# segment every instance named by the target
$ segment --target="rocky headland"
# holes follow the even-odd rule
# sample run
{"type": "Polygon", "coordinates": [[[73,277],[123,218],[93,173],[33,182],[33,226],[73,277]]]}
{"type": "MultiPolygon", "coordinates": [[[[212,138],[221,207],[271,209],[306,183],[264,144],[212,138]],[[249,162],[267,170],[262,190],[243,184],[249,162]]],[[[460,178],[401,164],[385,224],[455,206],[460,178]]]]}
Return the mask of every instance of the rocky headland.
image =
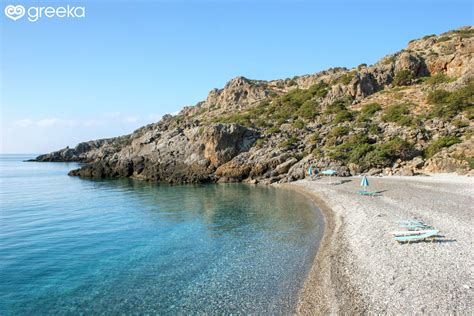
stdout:
{"type": "Polygon", "coordinates": [[[341,177],[360,173],[394,175],[410,175],[441,172],[471,173],[474,165],[473,127],[474,123],[474,87],[473,74],[474,28],[470,26],[438,35],[430,35],[409,42],[405,49],[385,57],[373,65],[362,64],[351,69],[335,68],[313,74],[272,81],[252,80],[239,76],[228,82],[223,89],[213,89],[204,101],[184,109],[176,116],[166,115],[161,121],[140,128],[129,135],[80,143],[74,148],[67,148],[37,157],[35,161],[74,161],[84,163],[80,169],[71,171],[69,175],[93,178],[108,178],[127,177],[167,183],[230,182],[266,183],[289,182],[304,178],[308,167],[336,169],[341,177]]]}

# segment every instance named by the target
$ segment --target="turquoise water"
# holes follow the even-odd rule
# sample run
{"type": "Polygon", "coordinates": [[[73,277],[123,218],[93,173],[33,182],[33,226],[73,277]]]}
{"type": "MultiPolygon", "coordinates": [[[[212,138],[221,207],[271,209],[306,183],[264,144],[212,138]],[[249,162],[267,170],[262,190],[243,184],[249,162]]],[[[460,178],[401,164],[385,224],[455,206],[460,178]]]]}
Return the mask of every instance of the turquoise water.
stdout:
{"type": "Polygon", "coordinates": [[[103,314],[168,314],[198,312],[209,313],[288,313],[294,309],[297,293],[313,260],[323,227],[321,218],[310,202],[293,192],[269,187],[239,184],[182,186],[160,186],[132,180],[91,181],[67,176],[67,171],[78,166],[73,163],[27,163],[21,161],[32,157],[15,155],[0,155],[0,315],[103,314]]]}

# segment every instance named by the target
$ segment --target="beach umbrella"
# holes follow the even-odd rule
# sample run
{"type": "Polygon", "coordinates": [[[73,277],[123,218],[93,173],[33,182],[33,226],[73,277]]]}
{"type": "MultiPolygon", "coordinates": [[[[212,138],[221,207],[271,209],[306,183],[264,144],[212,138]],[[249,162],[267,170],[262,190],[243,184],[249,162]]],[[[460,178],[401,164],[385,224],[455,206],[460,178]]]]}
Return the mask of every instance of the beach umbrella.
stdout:
{"type": "Polygon", "coordinates": [[[364,191],[365,191],[367,186],[369,186],[369,182],[367,176],[364,175],[361,181],[360,185],[363,187],[364,191]]]}

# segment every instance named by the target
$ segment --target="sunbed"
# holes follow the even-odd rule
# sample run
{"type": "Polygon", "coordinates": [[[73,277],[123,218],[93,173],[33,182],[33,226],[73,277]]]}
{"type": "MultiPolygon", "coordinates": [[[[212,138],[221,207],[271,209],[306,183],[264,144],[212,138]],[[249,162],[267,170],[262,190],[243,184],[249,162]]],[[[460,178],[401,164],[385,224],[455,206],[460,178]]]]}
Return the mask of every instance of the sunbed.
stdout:
{"type": "Polygon", "coordinates": [[[396,236],[405,236],[420,235],[432,231],[432,229],[428,229],[430,230],[411,230],[397,231],[393,231],[388,234],[390,234],[396,236]]]}
{"type": "Polygon", "coordinates": [[[409,243],[413,241],[418,241],[425,240],[429,239],[429,240],[433,241],[436,236],[438,235],[439,231],[437,230],[429,230],[421,234],[402,236],[395,236],[395,240],[401,243],[405,242],[409,243]]]}
{"type": "Polygon", "coordinates": [[[378,191],[368,191],[360,190],[357,192],[359,195],[368,196],[376,196],[380,194],[380,192],[378,191]]]}

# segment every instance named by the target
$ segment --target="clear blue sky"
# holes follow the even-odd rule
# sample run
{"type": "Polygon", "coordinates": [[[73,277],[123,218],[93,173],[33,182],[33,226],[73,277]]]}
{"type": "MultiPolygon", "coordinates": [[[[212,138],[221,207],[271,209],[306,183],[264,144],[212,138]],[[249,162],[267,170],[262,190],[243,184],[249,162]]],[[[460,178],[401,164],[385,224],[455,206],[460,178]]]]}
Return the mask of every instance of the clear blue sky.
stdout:
{"type": "Polygon", "coordinates": [[[256,79],[275,79],[316,72],[334,66],[352,67],[362,63],[374,63],[384,55],[404,48],[409,40],[429,34],[442,32],[473,23],[473,6],[471,1],[448,0],[444,1],[328,1],[124,1],[7,1],[1,0],[1,79],[2,153],[46,152],[94,138],[109,137],[127,133],[144,124],[155,120],[164,114],[178,111],[182,106],[191,105],[205,98],[210,89],[222,87],[229,79],[239,75],[256,79]],[[86,17],[82,19],[42,19],[34,23],[25,20],[13,21],[6,18],[2,11],[9,4],[21,4],[25,6],[41,6],[49,3],[55,6],[73,4],[86,7],[86,17]]]}

